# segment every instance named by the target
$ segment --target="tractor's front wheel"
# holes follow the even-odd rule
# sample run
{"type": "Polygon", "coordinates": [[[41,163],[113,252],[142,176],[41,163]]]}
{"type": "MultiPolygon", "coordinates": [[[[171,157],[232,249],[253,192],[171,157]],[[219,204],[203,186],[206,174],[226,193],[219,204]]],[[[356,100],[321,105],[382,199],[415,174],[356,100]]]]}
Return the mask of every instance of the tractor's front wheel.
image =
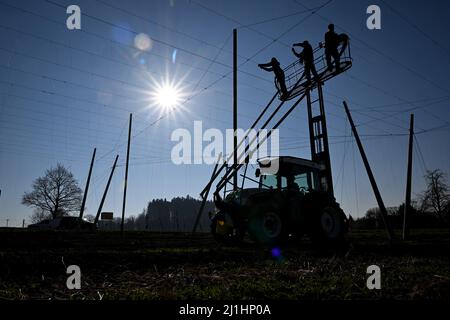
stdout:
{"type": "Polygon", "coordinates": [[[253,213],[249,218],[248,225],[248,230],[251,237],[260,244],[267,245],[279,244],[283,242],[287,239],[287,225],[285,220],[277,211],[270,207],[266,207],[253,213]]]}

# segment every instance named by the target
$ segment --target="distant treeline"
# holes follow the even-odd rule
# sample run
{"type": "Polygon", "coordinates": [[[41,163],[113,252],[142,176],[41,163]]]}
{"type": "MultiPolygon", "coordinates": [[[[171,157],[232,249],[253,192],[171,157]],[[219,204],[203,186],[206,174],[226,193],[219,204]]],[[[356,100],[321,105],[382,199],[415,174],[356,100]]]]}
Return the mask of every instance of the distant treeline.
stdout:
{"type": "MultiPolygon", "coordinates": [[[[140,214],[126,218],[124,225],[124,230],[151,231],[191,232],[202,201],[188,196],[186,197],[177,197],[170,200],[164,199],[155,199],[149,202],[146,208],[140,214]]],[[[410,228],[424,229],[425,228],[445,228],[450,227],[450,214],[438,215],[434,212],[427,211],[413,206],[410,211],[408,222],[410,228]]],[[[372,229],[385,228],[379,213],[379,208],[368,209],[365,216],[352,221],[351,226],[355,229],[372,229]]],[[[397,207],[388,207],[388,220],[393,228],[402,228],[403,224],[403,220],[404,204],[397,207]]],[[[198,231],[209,232],[210,228],[210,223],[208,212],[214,210],[214,203],[208,200],[200,220],[198,231]]],[[[99,228],[102,230],[120,230],[121,219],[118,217],[111,221],[99,221],[99,228]]]]}
{"type": "MultiPolygon", "coordinates": [[[[146,208],[139,215],[126,218],[124,225],[125,230],[169,231],[178,232],[191,232],[192,228],[201,205],[201,200],[193,198],[188,195],[187,197],[177,197],[170,200],[164,199],[155,199],[149,202],[146,208]]],[[[211,201],[207,201],[199,223],[198,231],[209,232],[210,222],[208,212],[214,210],[214,203],[211,201]]],[[[121,218],[117,218],[112,221],[100,221],[99,228],[106,230],[115,230],[120,229],[121,218]]]]}
{"type": "MultiPolygon", "coordinates": [[[[436,213],[418,209],[415,207],[411,207],[407,221],[409,228],[416,229],[439,228],[446,228],[450,227],[450,214],[448,213],[442,216],[437,215],[436,213]]],[[[379,208],[372,208],[367,211],[364,217],[352,221],[352,228],[357,229],[374,229],[385,228],[381,218],[379,208]]],[[[403,225],[404,203],[398,207],[391,207],[387,208],[389,222],[392,227],[397,229],[401,229],[403,225]]]]}

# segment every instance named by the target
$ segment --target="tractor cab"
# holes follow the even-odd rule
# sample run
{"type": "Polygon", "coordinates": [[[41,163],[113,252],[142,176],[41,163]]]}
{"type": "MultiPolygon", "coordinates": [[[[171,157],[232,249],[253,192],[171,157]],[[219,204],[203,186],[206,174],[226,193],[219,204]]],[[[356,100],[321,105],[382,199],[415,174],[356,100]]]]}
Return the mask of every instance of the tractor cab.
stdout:
{"type": "Polygon", "coordinates": [[[319,175],[322,166],[309,160],[288,156],[284,157],[270,158],[263,158],[258,161],[260,168],[257,169],[255,174],[259,179],[259,189],[264,189],[284,191],[294,191],[306,194],[315,191],[323,191],[323,187],[320,182],[319,175]]]}

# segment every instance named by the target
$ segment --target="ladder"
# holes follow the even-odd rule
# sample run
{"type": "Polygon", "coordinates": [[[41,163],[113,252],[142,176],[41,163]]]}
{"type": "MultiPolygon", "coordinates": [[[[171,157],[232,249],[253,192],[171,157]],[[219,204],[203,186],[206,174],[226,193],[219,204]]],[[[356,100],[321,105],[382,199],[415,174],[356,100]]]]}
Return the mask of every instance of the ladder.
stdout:
{"type": "Polygon", "coordinates": [[[319,173],[319,177],[322,191],[325,191],[332,196],[334,196],[329,148],[326,120],[323,97],[322,87],[319,83],[316,88],[307,91],[306,95],[310,142],[311,154],[311,160],[321,165],[322,168],[319,173]],[[317,93],[314,95],[314,90],[317,93]]]}

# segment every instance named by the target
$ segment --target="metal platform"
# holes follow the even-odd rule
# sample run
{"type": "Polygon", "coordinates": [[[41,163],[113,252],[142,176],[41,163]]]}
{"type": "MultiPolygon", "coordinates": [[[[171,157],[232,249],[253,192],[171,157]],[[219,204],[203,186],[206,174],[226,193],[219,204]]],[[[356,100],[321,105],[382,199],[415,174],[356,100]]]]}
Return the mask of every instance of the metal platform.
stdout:
{"type": "MultiPolygon", "coordinates": [[[[352,61],[349,42],[346,46],[340,46],[338,50],[342,51],[340,58],[340,70],[337,72],[335,67],[330,71],[327,66],[325,53],[323,47],[318,47],[313,51],[316,57],[314,61],[317,72],[319,75],[322,83],[348,70],[352,65],[352,61]]],[[[285,100],[290,100],[304,93],[309,85],[308,80],[303,76],[304,70],[303,64],[297,59],[296,61],[287,66],[284,70],[286,87],[290,95],[285,100]]],[[[281,96],[279,84],[275,77],[275,85],[279,92],[278,97],[281,101],[281,96]]],[[[311,73],[311,78],[313,83],[311,89],[316,87],[314,77],[311,73]]]]}

